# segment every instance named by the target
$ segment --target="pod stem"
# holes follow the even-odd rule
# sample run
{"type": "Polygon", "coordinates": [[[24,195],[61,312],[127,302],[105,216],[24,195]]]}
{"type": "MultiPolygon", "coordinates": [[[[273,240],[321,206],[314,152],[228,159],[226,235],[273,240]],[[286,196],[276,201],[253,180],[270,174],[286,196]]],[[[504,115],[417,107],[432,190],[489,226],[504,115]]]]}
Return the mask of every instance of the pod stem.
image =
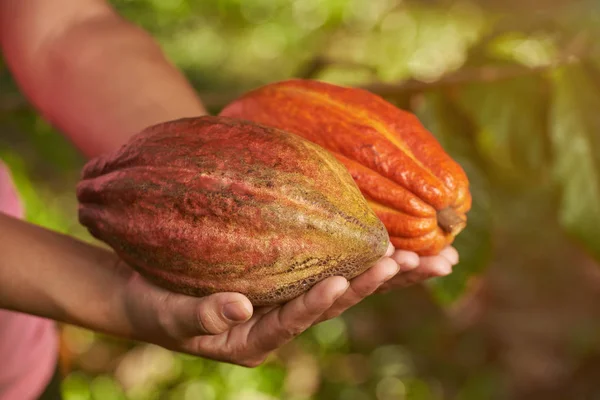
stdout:
{"type": "Polygon", "coordinates": [[[458,235],[466,226],[466,219],[462,217],[451,207],[447,207],[437,212],[437,218],[438,224],[445,232],[449,233],[454,236],[458,235]]]}

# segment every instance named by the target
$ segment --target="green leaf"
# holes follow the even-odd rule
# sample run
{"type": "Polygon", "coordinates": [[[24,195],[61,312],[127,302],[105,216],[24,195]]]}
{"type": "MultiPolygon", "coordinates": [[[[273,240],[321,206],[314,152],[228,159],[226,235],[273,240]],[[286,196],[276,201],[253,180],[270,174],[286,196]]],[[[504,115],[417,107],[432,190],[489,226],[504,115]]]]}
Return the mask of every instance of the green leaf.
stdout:
{"type": "Polygon", "coordinates": [[[466,229],[458,236],[453,244],[460,254],[460,261],[451,274],[445,277],[428,281],[431,289],[440,302],[446,304],[456,300],[463,292],[470,278],[482,272],[489,262],[492,251],[491,238],[490,193],[488,180],[481,167],[476,149],[470,136],[465,133],[469,129],[468,125],[448,100],[439,93],[432,93],[425,96],[424,102],[417,107],[416,113],[423,123],[437,138],[446,150],[463,168],[467,174],[473,199],[472,209],[468,214],[468,224],[466,229]]]}
{"type": "Polygon", "coordinates": [[[495,38],[489,45],[489,53],[497,58],[519,63],[531,67],[538,67],[547,66],[557,59],[558,52],[552,36],[545,34],[535,34],[529,35],[523,32],[515,32],[513,31],[495,38]]]}
{"type": "Polygon", "coordinates": [[[125,400],[125,396],[122,389],[119,385],[115,380],[115,379],[107,375],[100,375],[93,379],[90,385],[90,389],[92,396],[93,400],[125,400]]]}
{"type": "Polygon", "coordinates": [[[596,258],[600,260],[600,197],[600,117],[598,113],[600,106],[600,96],[596,87],[581,66],[568,66],[555,70],[551,76],[554,93],[551,111],[551,137],[555,161],[555,176],[562,189],[559,217],[560,223],[570,234],[584,245],[596,258]]]}
{"type": "Polygon", "coordinates": [[[85,373],[81,372],[74,372],[64,378],[61,384],[61,393],[65,400],[91,400],[90,383],[90,379],[85,373]]]}
{"type": "Polygon", "coordinates": [[[476,146],[495,175],[504,180],[514,182],[529,182],[533,179],[541,179],[547,170],[548,154],[546,136],[546,106],[544,80],[535,76],[526,76],[489,83],[475,83],[467,85],[458,92],[457,100],[465,114],[469,116],[477,126],[476,146]]]}
{"type": "Polygon", "coordinates": [[[61,233],[68,232],[69,222],[56,204],[49,203],[47,198],[40,194],[40,189],[32,180],[27,170],[24,160],[1,147],[0,148],[0,159],[9,168],[12,179],[26,211],[26,219],[30,222],[61,233]]]}

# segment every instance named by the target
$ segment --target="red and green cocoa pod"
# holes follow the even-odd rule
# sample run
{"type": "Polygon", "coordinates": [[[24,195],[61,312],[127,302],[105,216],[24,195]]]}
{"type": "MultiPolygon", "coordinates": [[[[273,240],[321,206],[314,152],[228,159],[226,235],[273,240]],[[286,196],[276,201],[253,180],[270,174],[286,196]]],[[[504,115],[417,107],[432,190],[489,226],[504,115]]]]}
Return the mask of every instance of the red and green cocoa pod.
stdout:
{"type": "Polygon", "coordinates": [[[349,279],[364,271],[385,254],[389,244],[389,237],[384,226],[371,209],[345,167],[323,148],[294,134],[246,121],[220,117],[208,116],[176,120],[150,127],[135,136],[116,152],[93,159],[85,167],[77,189],[80,222],[88,228],[92,235],[110,245],[120,257],[153,283],[176,292],[197,296],[226,291],[242,292],[256,305],[278,304],[297,296],[325,277],[339,274],[349,279]]]}

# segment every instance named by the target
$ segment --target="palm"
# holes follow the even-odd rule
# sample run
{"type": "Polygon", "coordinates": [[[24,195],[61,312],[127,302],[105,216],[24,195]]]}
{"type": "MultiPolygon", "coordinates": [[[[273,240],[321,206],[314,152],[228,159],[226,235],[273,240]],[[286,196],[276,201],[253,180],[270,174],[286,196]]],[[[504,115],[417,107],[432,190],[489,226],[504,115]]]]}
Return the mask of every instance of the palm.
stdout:
{"type": "Polygon", "coordinates": [[[191,339],[188,344],[190,351],[197,354],[203,354],[207,357],[223,361],[235,362],[247,366],[257,366],[267,357],[269,353],[283,345],[313,325],[322,314],[326,312],[344,291],[348,284],[346,280],[340,277],[332,277],[321,282],[306,293],[281,306],[257,308],[250,320],[220,334],[200,336],[191,339]]]}
{"type": "Polygon", "coordinates": [[[450,247],[444,250],[439,256],[418,258],[414,253],[390,249],[386,256],[365,272],[349,282],[343,277],[331,277],[320,282],[304,294],[280,306],[258,308],[252,311],[248,298],[238,293],[219,293],[201,298],[176,294],[155,286],[125,266],[120,274],[128,281],[124,295],[124,308],[132,324],[132,332],[144,332],[137,339],[149,341],[171,349],[216,360],[247,366],[258,366],[269,354],[315,324],[336,317],[368,296],[378,290],[407,286],[431,277],[447,274],[458,260],[456,250],[450,247]],[[248,309],[248,316],[236,322],[223,317],[223,305],[242,302],[248,309]]]}

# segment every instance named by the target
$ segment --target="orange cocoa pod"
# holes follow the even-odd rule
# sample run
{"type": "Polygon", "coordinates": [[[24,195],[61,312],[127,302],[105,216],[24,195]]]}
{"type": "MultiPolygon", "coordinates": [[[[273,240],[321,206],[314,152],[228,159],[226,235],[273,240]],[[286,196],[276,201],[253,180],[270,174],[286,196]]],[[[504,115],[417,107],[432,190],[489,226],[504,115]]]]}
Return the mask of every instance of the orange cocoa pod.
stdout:
{"type": "Polygon", "coordinates": [[[327,149],[347,168],[372,208],[387,228],[392,243],[399,249],[413,251],[420,255],[436,255],[453,240],[466,227],[467,213],[472,205],[468,178],[462,167],[449,156],[434,136],[423,126],[415,115],[396,107],[379,96],[362,89],[345,87],[314,80],[293,79],[267,85],[248,92],[225,107],[219,115],[248,120],[292,132],[327,149]]]}

